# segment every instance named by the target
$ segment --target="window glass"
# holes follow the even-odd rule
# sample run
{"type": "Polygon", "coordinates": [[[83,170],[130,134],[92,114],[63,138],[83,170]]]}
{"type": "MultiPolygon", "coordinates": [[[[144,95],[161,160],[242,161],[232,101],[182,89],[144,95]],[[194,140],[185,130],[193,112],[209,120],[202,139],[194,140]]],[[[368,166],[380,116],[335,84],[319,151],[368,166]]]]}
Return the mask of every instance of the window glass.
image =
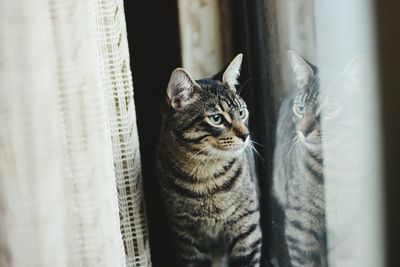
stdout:
{"type": "Polygon", "coordinates": [[[274,93],[276,97],[277,125],[273,161],[272,194],[275,205],[272,227],[274,238],[271,255],[273,266],[383,266],[381,183],[378,110],[376,69],[375,68],[374,25],[371,1],[358,0],[350,1],[341,0],[315,1],[287,1],[279,2],[276,7],[277,14],[278,50],[283,88],[274,93]]]}

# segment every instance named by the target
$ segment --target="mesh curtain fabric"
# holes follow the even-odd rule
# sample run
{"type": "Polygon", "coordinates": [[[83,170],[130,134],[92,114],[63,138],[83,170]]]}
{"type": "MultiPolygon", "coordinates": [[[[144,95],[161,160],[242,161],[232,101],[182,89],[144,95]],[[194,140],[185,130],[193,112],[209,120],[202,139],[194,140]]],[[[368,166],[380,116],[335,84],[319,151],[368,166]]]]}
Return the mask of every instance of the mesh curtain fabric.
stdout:
{"type": "Polygon", "coordinates": [[[0,266],[62,266],[151,266],[150,259],[143,199],[139,149],[123,4],[122,0],[36,0],[14,1],[0,0],[0,266]]]}

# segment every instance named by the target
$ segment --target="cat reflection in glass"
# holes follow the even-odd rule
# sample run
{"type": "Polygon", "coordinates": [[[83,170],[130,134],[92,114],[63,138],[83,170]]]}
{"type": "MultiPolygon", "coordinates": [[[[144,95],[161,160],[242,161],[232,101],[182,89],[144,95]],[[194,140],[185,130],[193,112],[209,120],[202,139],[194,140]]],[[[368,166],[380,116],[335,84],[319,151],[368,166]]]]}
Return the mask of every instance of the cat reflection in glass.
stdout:
{"type": "Polygon", "coordinates": [[[329,105],[323,101],[319,89],[318,69],[292,51],[288,51],[288,56],[290,63],[295,74],[297,87],[292,94],[285,98],[281,106],[278,117],[276,139],[276,145],[274,155],[273,192],[284,212],[285,219],[284,228],[284,234],[290,258],[290,262],[293,267],[304,266],[310,266],[321,267],[326,266],[326,245],[325,212],[324,180],[323,169],[321,116],[334,117],[338,111],[337,106],[329,105]]]}
{"type": "MultiPolygon", "coordinates": [[[[330,208],[335,214],[339,212],[335,206],[335,201],[349,200],[345,207],[341,206],[341,212],[349,214],[349,210],[355,211],[361,204],[341,193],[343,188],[357,190],[355,186],[361,182],[365,183],[368,176],[364,171],[368,169],[363,163],[367,162],[364,155],[352,158],[354,151],[363,151],[360,141],[364,135],[363,131],[368,123],[368,114],[360,103],[364,103],[367,107],[371,100],[370,91],[372,81],[369,74],[369,62],[366,56],[360,55],[354,57],[340,73],[326,70],[322,73],[321,69],[311,64],[293,51],[288,51],[288,58],[296,79],[296,87],[291,94],[285,97],[279,110],[276,133],[276,140],[273,163],[273,193],[284,213],[284,235],[289,255],[290,264],[295,267],[300,266],[327,266],[326,209],[326,185],[329,181],[330,195],[330,208]],[[354,168],[357,164],[363,168],[354,168]]],[[[344,220],[334,222],[336,231],[330,230],[330,243],[331,248],[339,242],[346,242],[343,238],[343,233],[348,233],[344,220]]]]}

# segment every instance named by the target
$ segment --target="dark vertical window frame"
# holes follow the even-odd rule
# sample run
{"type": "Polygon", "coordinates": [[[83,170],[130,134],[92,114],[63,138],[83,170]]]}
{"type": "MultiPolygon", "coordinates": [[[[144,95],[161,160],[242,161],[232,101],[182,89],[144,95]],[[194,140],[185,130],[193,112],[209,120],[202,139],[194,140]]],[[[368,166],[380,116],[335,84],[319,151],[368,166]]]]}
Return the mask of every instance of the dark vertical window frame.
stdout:
{"type": "Polygon", "coordinates": [[[278,99],[280,89],[282,85],[281,78],[281,74],[276,27],[276,0],[260,0],[258,1],[240,1],[236,6],[237,17],[241,18],[242,22],[240,26],[237,30],[240,37],[236,37],[236,41],[240,39],[245,41],[240,44],[244,47],[246,61],[245,68],[245,72],[251,82],[246,90],[248,95],[244,98],[250,107],[251,117],[250,125],[253,131],[253,139],[264,146],[256,146],[263,159],[258,160],[259,183],[261,195],[262,223],[263,233],[263,266],[271,266],[270,262],[271,258],[278,258],[274,255],[279,253],[280,262],[280,266],[287,266],[287,253],[283,243],[282,237],[275,231],[271,217],[275,221],[277,225],[283,225],[281,212],[277,207],[271,195],[271,187],[273,164],[273,153],[274,149],[276,121],[279,104],[274,100],[278,99]]]}
{"type": "Polygon", "coordinates": [[[399,213],[400,193],[400,171],[399,162],[400,140],[400,107],[399,102],[400,98],[399,73],[400,51],[400,19],[399,14],[400,6],[400,2],[396,1],[381,1],[375,0],[376,20],[377,25],[376,32],[378,63],[378,75],[380,84],[380,104],[381,112],[380,116],[382,128],[383,159],[384,183],[385,226],[386,248],[386,266],[400,266],[400,259],[398,254],[400,239],[400,217],[399,213]]]}
{"type": "Polygon", "coordinates": [[[164,99],[164,95],[171,72],[177,67],[181,65],[181,55],[178,18],[177,0],[171,1],[160,1],[156,3],[152,1],[124,1],[129,45],[131,69],[133,74],[134,96],[136,108],[137,122],[142,163],[142,169],[146,207],[148,220],[150,248],[153,267],[177,266],[167,232],[165,221],[160,206],[162,202],[155,173],[155,151],[159,135],[160,119],[160,104],[164,99]]]}

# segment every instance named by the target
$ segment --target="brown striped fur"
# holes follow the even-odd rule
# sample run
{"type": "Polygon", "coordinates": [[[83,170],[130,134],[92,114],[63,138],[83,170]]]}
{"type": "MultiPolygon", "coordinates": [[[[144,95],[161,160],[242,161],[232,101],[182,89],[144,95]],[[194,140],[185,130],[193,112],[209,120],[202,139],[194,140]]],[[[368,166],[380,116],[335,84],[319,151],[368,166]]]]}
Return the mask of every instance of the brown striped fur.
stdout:
{"type": "Polygon", "coordinates": [[[162,111],[161,129],[157,153],[157,173],[163,193],[165,213],[182,266],[211,266],[215,258],[227,256],[229,267],[259,266],[261,250],[261,234],[259,222],[260,216],[252,152],[249,148],[248,113],[245,102],[236,93],[236,82],[242,55],[238,55],[223,75],[230,78],[222,81],[207,79],[194,81],[186,71],[178,69],[173,72],[167,91],[166,103],[162,111]],[[215,119],[219,124],[213,123],[213,115],[223,116],[215,119]]]}

